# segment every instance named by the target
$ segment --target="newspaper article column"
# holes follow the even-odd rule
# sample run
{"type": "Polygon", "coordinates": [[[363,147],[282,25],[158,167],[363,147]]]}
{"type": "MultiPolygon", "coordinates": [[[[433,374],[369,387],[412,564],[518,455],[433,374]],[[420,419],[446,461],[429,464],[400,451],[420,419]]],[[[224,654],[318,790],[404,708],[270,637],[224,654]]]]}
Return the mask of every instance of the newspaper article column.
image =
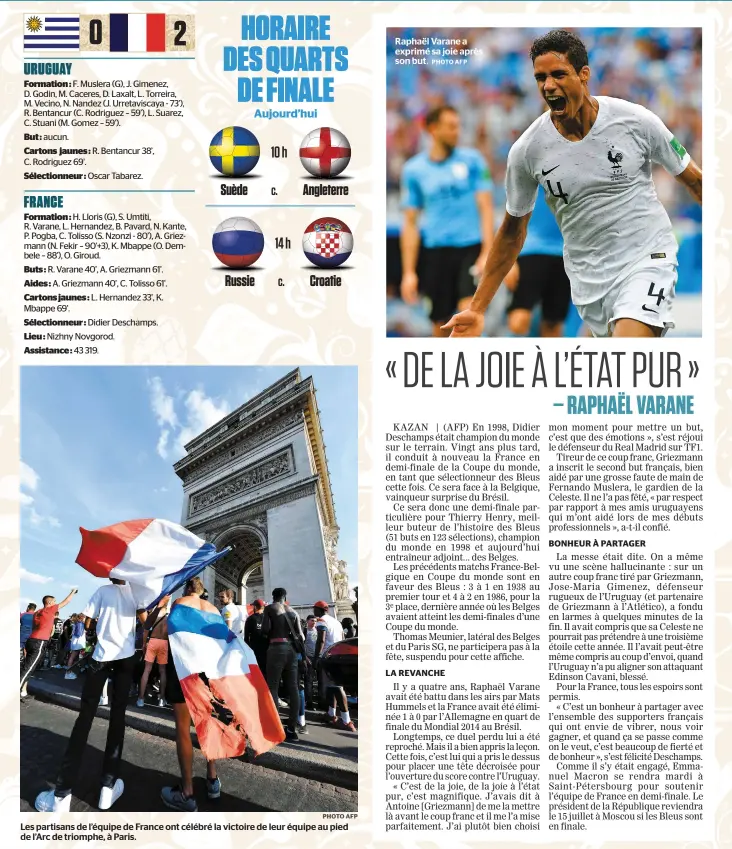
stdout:
{"type": "Polygon", "coordinates": [[[550,354],[539,351],[403,351],[387,364],[389,403],[383,407],[383,674],[385,691],[381,747],[385,830],[473,832],[488,838],[584,833],[585,837],[699,836],[707,821],[711,655],[710,544],[705,518],[705,475],[709,454],[707,378],[690,352],[632,350],[605,352],[589,339],[582,346],[550,354]]]}

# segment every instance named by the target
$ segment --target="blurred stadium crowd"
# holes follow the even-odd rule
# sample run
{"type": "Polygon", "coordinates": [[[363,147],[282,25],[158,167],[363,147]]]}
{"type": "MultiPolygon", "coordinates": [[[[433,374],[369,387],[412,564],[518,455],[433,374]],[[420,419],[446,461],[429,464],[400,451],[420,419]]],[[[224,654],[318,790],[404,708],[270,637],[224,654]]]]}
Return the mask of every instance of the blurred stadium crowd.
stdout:
{"type": "MultiPolygon", "coordinates": [[[[402,220],[399,204],[400,177],[405,162],[427,146],[423,117],[436,106],[448,104],[458,109],[462,125],[461,146],[476,147],[489,164],[494,183],[495,226],[503,219],[505,199],[504,183],[507,154],[515,140],[541,114],[542,102],[536,89],[528,48],[545,29],[451,29],[389,28],[387,46],[387,334],[395,336],[424,336],[432,333],[424,306],[406,306],[399,297],[401,270],[398,239],[402,220]],[[462,65],[437,66],[395,63],[395,38],[419,38],[428,36],[465,39],[473,52],[462,65]]],[[[590,93],[625,99],[646,106],[662,119],[695,160],[702,166],[702,38],[700,29],[677,28],[577,28],[588,49],[591,70],[590,93]]],[[[661,168],[654,169],[654,179],[658,194],[669,214],[680,246],[675,335],[701,335],[701,210],[678,183],[661,168]]],[[[580,321],[572,306],[564,334],[574,336],[581,332],[580,321]]]]}

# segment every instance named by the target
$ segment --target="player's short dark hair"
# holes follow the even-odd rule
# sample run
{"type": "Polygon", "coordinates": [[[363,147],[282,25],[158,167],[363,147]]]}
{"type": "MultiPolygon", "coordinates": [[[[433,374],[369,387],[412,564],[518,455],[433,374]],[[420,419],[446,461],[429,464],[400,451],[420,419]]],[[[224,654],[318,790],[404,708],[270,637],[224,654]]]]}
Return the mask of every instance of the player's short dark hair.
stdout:
{"type": "Polygon", "coordinates": [[[32,611],[36,610],[37,606],[35,603],[29,603],[27,607],[27,611],[32,611]]]}
{"type": "Polygon", "coordinates": [[[564,54],[577,73],[585,66],[589,66],[589,60],[587,50],[581,39],[574,33],[564,30],[553,30],[548,33],[534,40],[530,49],[530,56],[532,63],[540,56],[550,52],[564,54]]]}
{"type": "Polygon", "coordinates": [[[55,598],[53,595],[44,595],[42,599],[42,603],[45,607],[46,605],[48,600],[51,600],[55,598]]]}
{"type": "Polygon", "coordinates": [[[281,587],[273,589],[272,594],[273,602],[280,602],[286,599],[287,593],[286,589],[281,587]]]}
{"type": "Polygon", "coordinates": [[[449,105],[441,105],[430,110],[425,116],[425,126],[428,127],[438,123],[443,113],[448,112],[458,114],[456,109],[449,105]]]}

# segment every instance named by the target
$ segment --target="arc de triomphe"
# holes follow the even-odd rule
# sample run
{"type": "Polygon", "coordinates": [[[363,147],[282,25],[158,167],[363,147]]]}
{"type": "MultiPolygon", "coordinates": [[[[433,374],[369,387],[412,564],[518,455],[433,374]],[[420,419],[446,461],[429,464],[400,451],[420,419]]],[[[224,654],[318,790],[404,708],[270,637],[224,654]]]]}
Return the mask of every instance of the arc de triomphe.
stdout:
{"type": "Polygon", "coordinates": [[[203,579],[212,601],[222,588],[234,589],[237,602],[247,604],[260,597],[270,602],[273,587],[285,586],[290,604],[301,614],[306,614],[315,600],[341,601],[340,609],[347,605],[348,585],[344,563],[336,558],[338,531],[323,438],[312,378],[303,378],[296,368],[188,443],[185,456],[173,466],[183,483],[182,525],[219,547],[234,545],[234,550],[204,572],[203,579]]]}

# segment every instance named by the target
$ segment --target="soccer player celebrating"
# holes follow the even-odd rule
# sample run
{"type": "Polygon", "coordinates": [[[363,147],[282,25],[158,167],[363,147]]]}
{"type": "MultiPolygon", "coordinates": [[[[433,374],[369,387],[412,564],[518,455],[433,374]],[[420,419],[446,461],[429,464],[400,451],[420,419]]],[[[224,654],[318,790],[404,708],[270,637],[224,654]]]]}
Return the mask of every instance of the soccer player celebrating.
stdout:
{"type": "Polygon", "coordinates": [[[447,336],[441,325],[455,310],[467,305],[475,291],[473,275],[483,270],[493,236],[492,183],[487,165],[478,151],[458,146],[461,120],[454,108],[442,105],[426,115],[425,124],[431,139],[429,150],[416,155],[405,164],[402,176],[402,202],[404,221],[401,236],[402,279],[401,296],[406,303],[416,303],[419,284],[432,303],[430,318],[433,323],[433,336],[447,336]],[[421,266],[423,279],[418,282],[417,269],[421,242],[422,248],[421,266]]]}
{"type": "Polygon", "coordinates": [[[702,171],[659,118],[646,108],[620,99],[590,95],[588,55],[583,43],[575,34],[557,29],[535,40],[530,51],[539,92],[550,108],[520,136],[509,152],[506,179],[506,215],[494,241],[481,280],[469,308],[456,315],[443,327],[456,337],[480,336],[483,329],[483,314],[522,248],[540,185],[563,235],[565,267],[570,280],[572,299],[585,323],[595,336],[634,337],[658,337],[674,326],[671,311],[677,274],[677,245],[668,216],[656,194],[651,174],[651,163],[658,163],[681,182],[700,204],[702,199],[702,171]]]}

